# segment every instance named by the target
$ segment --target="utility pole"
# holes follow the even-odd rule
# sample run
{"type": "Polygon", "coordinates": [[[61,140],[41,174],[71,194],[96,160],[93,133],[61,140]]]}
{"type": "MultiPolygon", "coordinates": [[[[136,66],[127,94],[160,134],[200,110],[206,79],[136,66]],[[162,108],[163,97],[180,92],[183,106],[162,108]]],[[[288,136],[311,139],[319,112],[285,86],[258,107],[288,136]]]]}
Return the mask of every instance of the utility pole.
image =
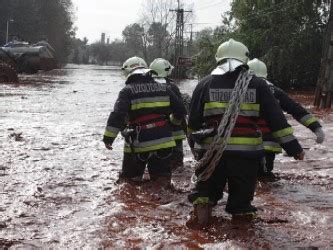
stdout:
{"type": "Polygon", "coordinates": [[[7,20],[6,35],[6,45],[8,43],[9,39],[9,26],[11,22],[14,22],[14,20],[10,18],[7,20]]]}
{"type": "Polygon", "coordinates": [[[190,29],[190,38],[188,46],[188,56],[192,56],[192,52],[193,40],[193,24],[189,24],[191,28],[190,29]]]}
{"type": "Polygon", "coordinates": [[[331,1],[330,6],[330,14],[328,22],[327,27],[326,33],[323,40],[323,44],[321,64],[320,71],[315,94],[315,100],[314,105],[318,108],[331,108],[333,103],[333,1],[331,1]]]}
{"type": "Polygon", "coordinates": [[[175,48],[175,53],[174,64],[176,68],[175,69],[175,76],[176,78],[180,78],[183,76],[184,72],[182,65],[178,65],[180,64],[178,62],[179,58],[183,56],[184,48],[184,13],[187,12],[191,12],[193,11],[185,10],[180,7],[180,0],[177,0],[178,4],[178,5],[177,9],[171,10],[170,11],[176,12],[176,27],[175,48]]]}

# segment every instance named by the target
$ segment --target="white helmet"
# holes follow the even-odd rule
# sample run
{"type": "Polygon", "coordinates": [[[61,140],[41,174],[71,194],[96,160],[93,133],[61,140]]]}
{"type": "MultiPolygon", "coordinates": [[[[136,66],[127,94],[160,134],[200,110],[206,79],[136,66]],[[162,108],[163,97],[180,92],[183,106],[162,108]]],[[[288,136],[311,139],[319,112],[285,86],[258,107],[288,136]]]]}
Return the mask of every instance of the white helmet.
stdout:
{"type": "Polygon", "coordinates": [[[260,61],[260,60],[256,58],[248,62],[248,65],[251,71],[252,70],[255,74],[256,76],[264,78],[267,78],[267,68],[264,62],[260,61]]]}
{"type": "Polygon", "coordinates": [[[124,70],[125,74],[128,75],[132,73],[135,69],[144,69],[148,67],[147,64],[144,59],[135,56],[130,58],[125,61],[121,69],[124,70]]]}
{"type": "Polygon", "coordinates": [[[245,45],[240,42],[231,39],[221,44],[217,50],[217,52],[215,56],[217,63],[219,63],[223,60],[228,59],[234,59],[239,61],[245,64],[248,62],[249,58],[248,59],[249,54],[249,50],[248,49],[245,45]]]}
{"type": "Polygon", "coordinates": [[[163,78],[167,77],[167,76],[171,75],[172,71],[174,68],[169,61],[166,60],[162,58],[156,58],[150,65],[150,69],[156,72],[157,76],[163,78]]]}

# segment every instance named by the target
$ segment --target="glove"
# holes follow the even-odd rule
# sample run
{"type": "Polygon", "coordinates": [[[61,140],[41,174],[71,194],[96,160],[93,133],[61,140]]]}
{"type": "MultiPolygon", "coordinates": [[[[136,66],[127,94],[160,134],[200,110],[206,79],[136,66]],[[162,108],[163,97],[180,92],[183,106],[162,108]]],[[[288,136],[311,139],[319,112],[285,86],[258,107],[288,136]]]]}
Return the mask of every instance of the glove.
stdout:
{"type": "Polygon", "coordinates": [[[317,138],[316,141],[318,143],[323,143],[325,138],[325,135],[323,130],[321,129],[323,128],[319,128],[314,131],[316,132],[314,132],[317,138]]]}
{"type": "Polygon", "coordinates": [[[295,156],[293,157],[297,160],[304,160],[305,154],[305,153],[303,150],[302,152],[298,154],[295,156]]]}

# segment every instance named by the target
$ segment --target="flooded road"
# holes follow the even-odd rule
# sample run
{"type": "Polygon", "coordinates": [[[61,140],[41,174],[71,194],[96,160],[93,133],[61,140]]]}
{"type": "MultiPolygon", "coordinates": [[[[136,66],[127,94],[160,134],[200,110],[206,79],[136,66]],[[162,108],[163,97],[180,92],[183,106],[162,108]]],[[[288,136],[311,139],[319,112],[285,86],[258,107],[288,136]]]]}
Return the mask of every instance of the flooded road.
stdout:
{"type": "MultiPolygon", "coordinates": [[[[56,248],[96,248],[100,247],[121,248],[148,247],[165,249],[170,247],[203,248],[292,248],[300,247],[327,248],[333,247],[333,137],[333,114],[327,114],[321,118],[328,140],[322,145],[315,145],[313,134],[293,120],[289,121],[294,125],[298,137],[306,149],[306,160],[301,163],[279,154],[276,164],[276,171],[282,180],[271,184],[259,183],[254,203],[259,209],[259,219],[250,224],[231,224],[230,217],[224,212],[225,198],[214,209],[215,222],[209,229],[201,231],[192,230],[184,226],[192,207],[187,201],[187,194],[191,188],[190,179],[194,162],[186,145],[186,168],[175,173],[173,179],[176,190],[163,190],[149,183],[137,187],[115,183],[121,166],[123,140],[119,136],[114,145],[115,151],[107,151],[101,141],[106,121],[124,81],[122,73],[114,68],[108,67],[70,65],[63,69],[31,76],[21,76],[21,85],[0,85],[0,247],[15,249],[56,248]]],[[[191,93],[197,81],[186,81],[180,85],[183,92],[191,93]]]]}

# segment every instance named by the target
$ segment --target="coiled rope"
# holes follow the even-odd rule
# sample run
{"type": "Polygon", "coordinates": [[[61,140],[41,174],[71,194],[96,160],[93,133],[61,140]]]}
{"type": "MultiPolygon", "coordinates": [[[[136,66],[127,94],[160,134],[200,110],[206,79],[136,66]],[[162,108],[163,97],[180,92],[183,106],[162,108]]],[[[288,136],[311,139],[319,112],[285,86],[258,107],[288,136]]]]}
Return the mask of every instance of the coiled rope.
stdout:
{"type": "Polygon", "coordinates": [[[222,155],[225,150],[240,111],[240,107],[244,100],[250,82],[253,76],[252,72],[243,68],[235,82],[235,86],[232,92],[230,100],[226,111],[218,127],[217,133],[213,139],[202,159],[196,164],[194,168],[196,172],[200,172],[198,175],[194,174],[191,179],[194,184],[200,181],[204,181],[208,180],[214,171],[220,160],[222,155]]]}

